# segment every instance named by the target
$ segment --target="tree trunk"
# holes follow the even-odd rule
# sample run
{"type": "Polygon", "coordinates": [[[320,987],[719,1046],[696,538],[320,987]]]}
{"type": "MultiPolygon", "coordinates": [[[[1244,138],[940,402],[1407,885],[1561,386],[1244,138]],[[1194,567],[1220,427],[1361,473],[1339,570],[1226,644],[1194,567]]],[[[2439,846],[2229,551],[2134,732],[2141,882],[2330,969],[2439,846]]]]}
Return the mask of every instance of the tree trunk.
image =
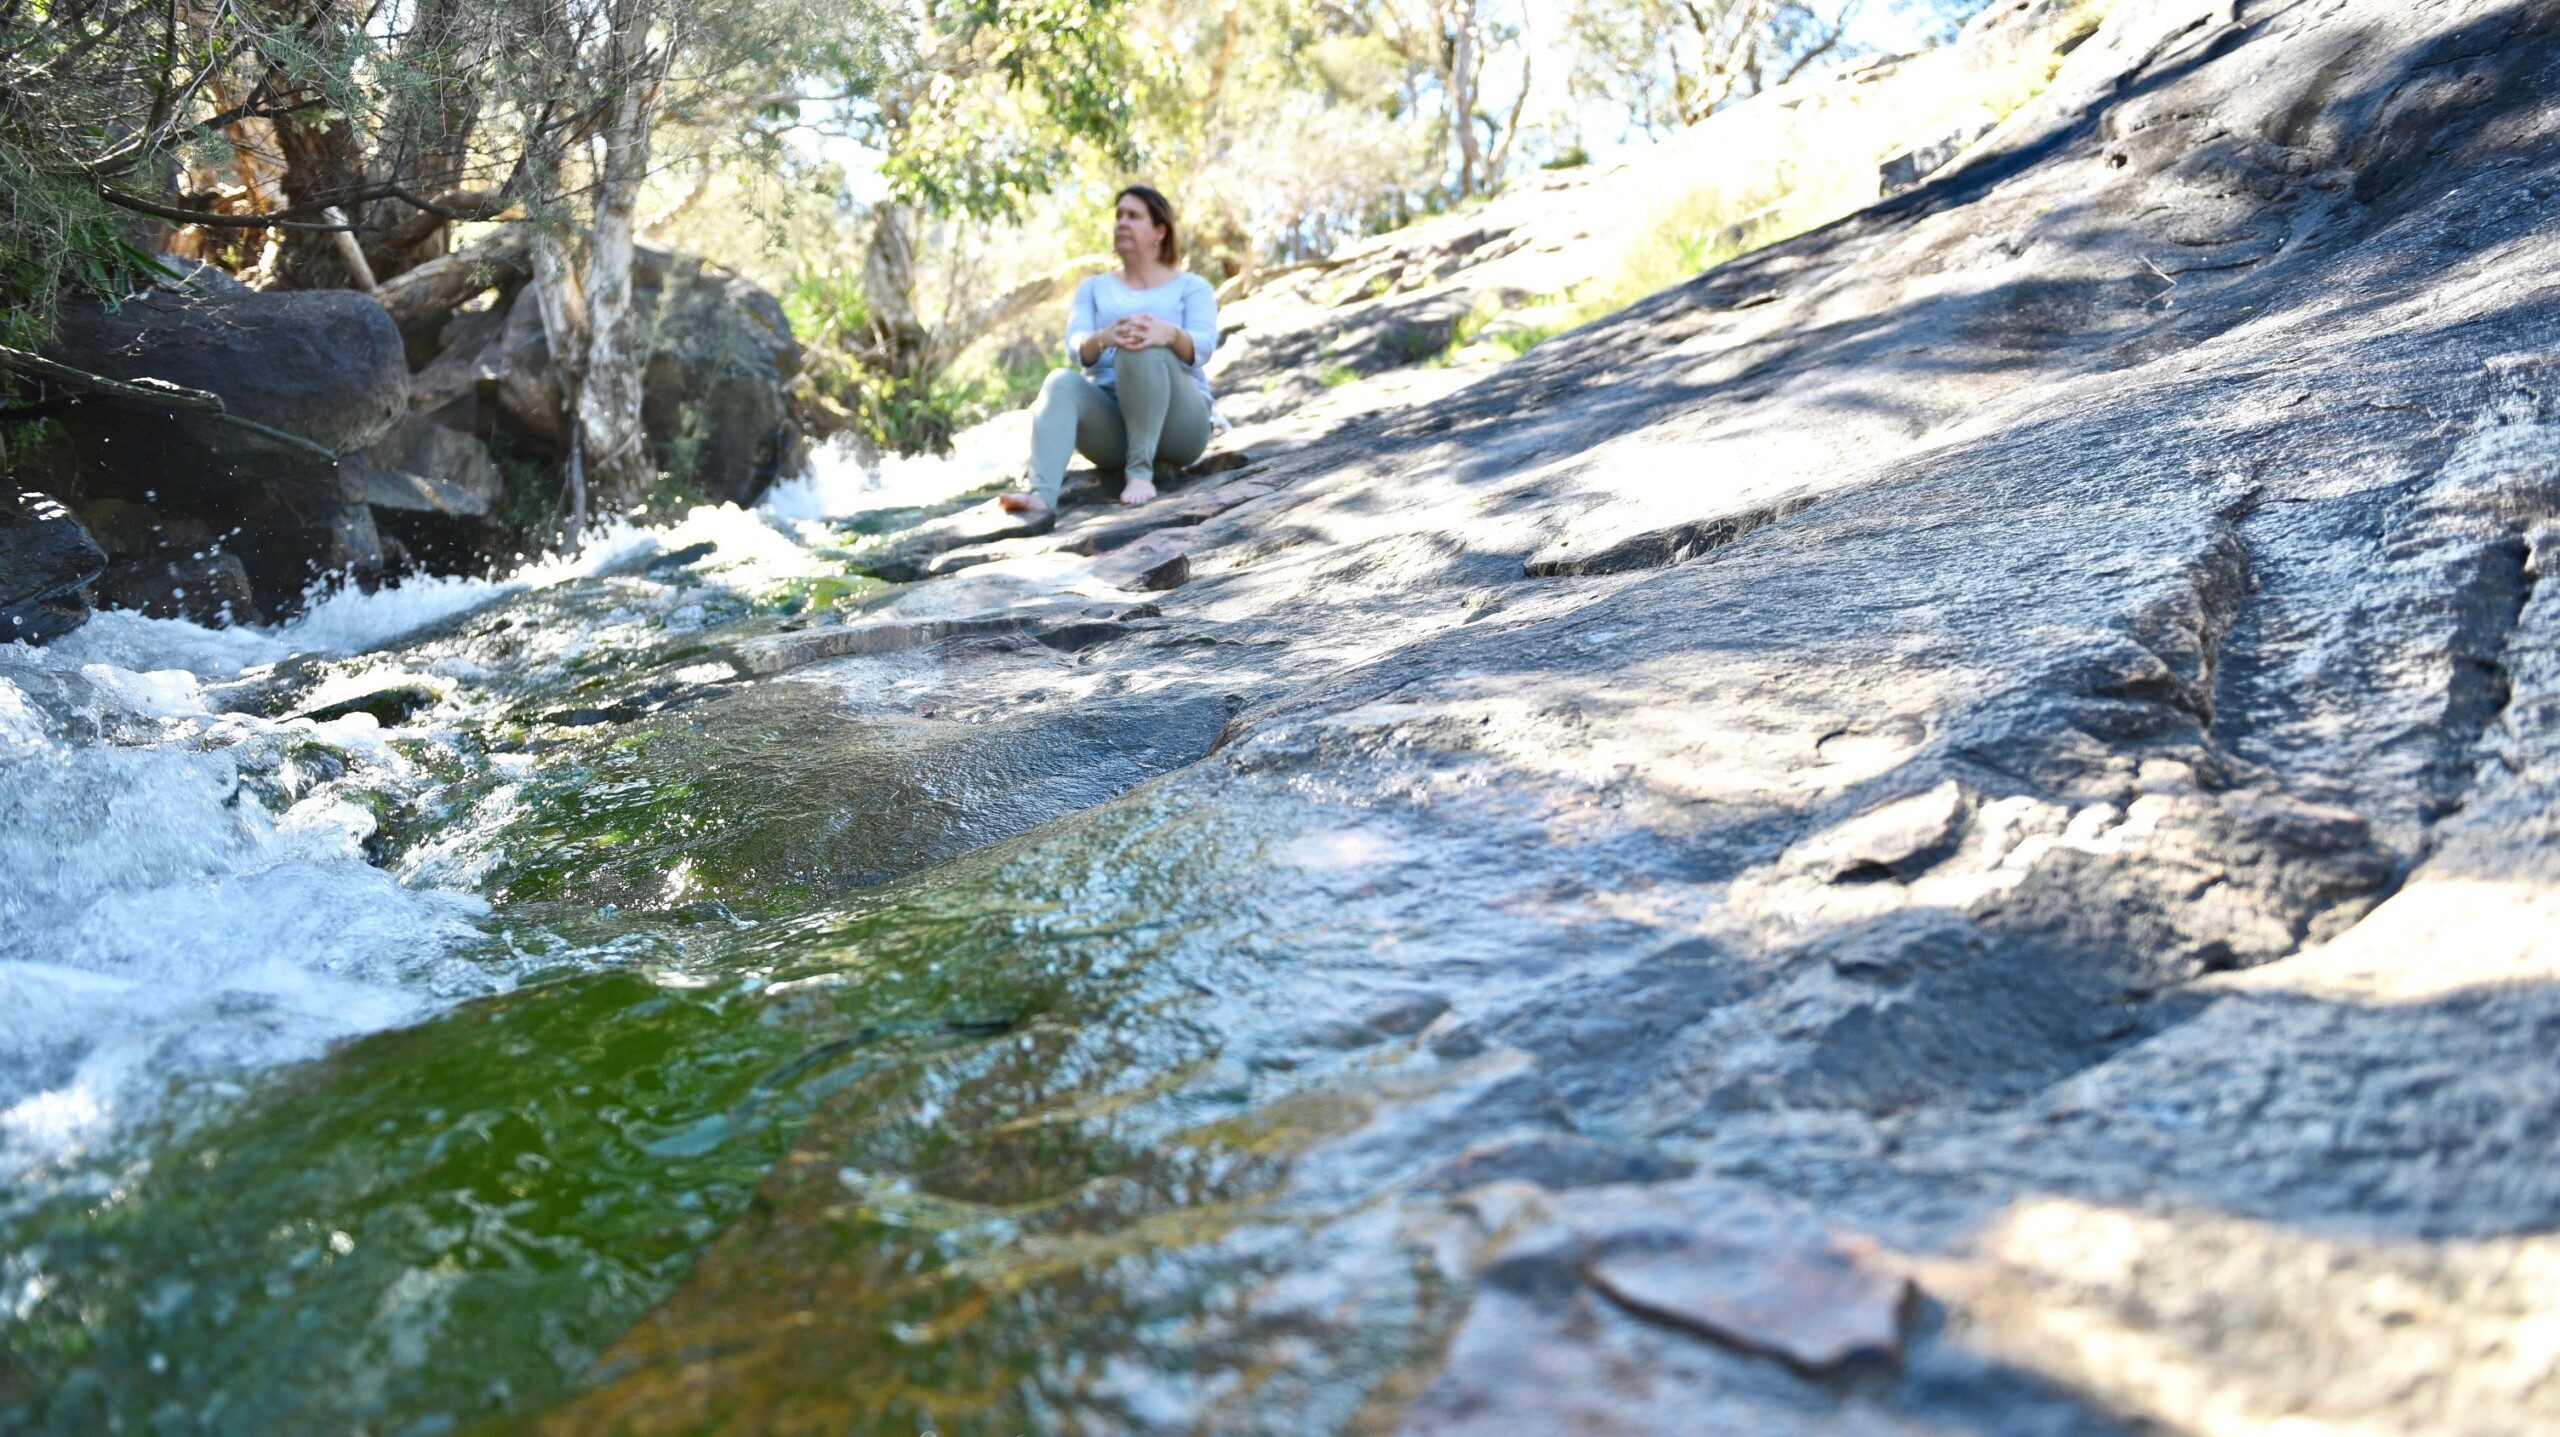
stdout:
{"type": "MultiPolygon", "coordinates": [[[[289,205],[348,191],[365,182],[366,170],[361,144],[353,128],[343,118],[305,124],[297,115],[273,119],[273,134],[284,165],[280,186],[289,205]]],[[[345,232],[277,230],[270,277],[275,286],[288,289],[371,288],[371,275],[360,277],[349,262],[345,232]]]]}
{"type": "Polygon", "coordinates": [[[616,5],[607,79],[613,99],[603,135],[604,155],[597,179],[586,284],[588,343],[583,384],[574,414],[596,511],[620,511],[642,499],[655,476],[642,421],[643,346],[632,303],[636,203],[649,158],[651,124],[659,83],[658,59],[646,50],[647,7],[635,0],[616,5]]]}
{"type": "Polygon", "coordinates": [[[573,549],[585,527],[589,510],[583,460],[583,445],[577,422],[587,349],[586,306],[560,232],[547,223],[534,227],[528,255],[535,301],[543,323],[545,342],[569,412],[570,451],[564,468],[560,506],[564,536],[573,549]]]}
{"type": "Polygon", "coordinates": [[[1458,192],[1461,199],[1475,195],[1482,181],[1480,147],[1475,131],[1478,80],[1481,63],[1476,33],[1481,19],[1476,0],[1463,0],[1452,8],[1455,17],[1450,66],[1445,80],[1449,118],[1460,153],[1458,192]]]}
{"type": "Polygon", "coordinates": [[[933,336],[917,312],[914,249],[915,213],[911,206],[885,199],[874,207],[874,230],[865,255],[864,290],[871,310],[872,340],[879,357],[876,366],[894,380],[908,384],[929,378],[935,368],[933,336]]]}
{"type": "MultiPolygon", "coordinates": [[[[484,13],[464,0],[421,0],[400,57],[410,78],[396,94],[377,177],[403,180],[419,195],[442,196],[462,188],[469,176],[470,144],[482,108],[482,86],[473,82],[472,72],[487,50],[484,13]]],[[[372,207],[364,248],[374,273],[386,280],[448,253],[448,223],[442,218],[387,199],[372,207]]]]}
{"type": "Polygon", "coordinates": [[[1520,88],[1504,121],[1493,152],[1486,162],[1484,182],[1488,188],[1502,183],[1512,145],[1520,130],[1521,120],[1530,91],[1533,77],[1534,47],[1523,45],[1520,88]]]}

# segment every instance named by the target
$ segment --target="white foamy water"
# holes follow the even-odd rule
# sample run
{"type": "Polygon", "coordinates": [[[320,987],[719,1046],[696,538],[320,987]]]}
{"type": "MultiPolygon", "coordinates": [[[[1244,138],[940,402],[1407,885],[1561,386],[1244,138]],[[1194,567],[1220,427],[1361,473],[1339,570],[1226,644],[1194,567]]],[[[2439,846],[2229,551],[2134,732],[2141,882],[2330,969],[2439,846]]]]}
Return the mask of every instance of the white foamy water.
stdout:
{"type": "Polygon", "coordinates": [[[934,505],[981,488],[1012,482],[1023,473],[1029,443],[1028,411],[1014,411],[957,435],[951,455],[867,457],[849,443],[839,440],[813,454],[807,475],[773,486],[759,506],[764,512],[788,521],[812,521],[843,518],[878,509],[934,505]]]}
{"type": "MultiPolygon", "coordinates": [[[[370,718],[290,725],[208,712],[198,675],[182,669],[127,669],[66,652],[0,646],[0,979],[0,1180],[81,1156],[153,1107],[171,1081],[249,1069],[315,1054],[331,1041],[417,1017],[439,1002],[490,988],[502,978],[457,956],[486,906],[468,895],[409,889],[364,861],[372,815],[322,791],[306,767],[317,754],[363,766],[398,760],[369,735],[370,718]]],[[[238,666],[249,636],[210,634],[202,660],[214,672],[238,666]]],[[[180,636],[128,627],[110,618],[103,641],[174,650],[180,636]]]]}
{"type": "MultiPolygon", "coordinates": [[[[392,647],[465,615],[564,584],[620,573],[577,618],[522,644],[510,666],[547,670],[706,622],[702,593],[719,588],[746,595],[840,569],[825,520],[883,507],[930,504],[986,484],[997,472],[982,458],[901,460],[865,467],[840,450],[754,511],[712,505],[650,528],[623,522],[601,528],[580,551],[494,578],[418,578],[372,593],[350,589],[318,595],[287,625],[210,631],[189,623],[107,611],[48,648],[0,644],[0,1193],[48,1169],[73,1169],[181,1093],[215,1091],[256,1070],[317,1055],[336,1041],[406,1023],[513,981],[507,946],[488,940],[489,905],[471,893],[473,832],[488,814],[462,815],[410,857],[407,883],[366,860],[374,817],[341,791],[416,792],[428,785],[364,714],[327,723],[223,713],[206,688],[304,654],[338,661],[392,647]],[[695,550],[685,588],[632,578],[655,557],[695,550]]],[[[468,658],[433,648],[382,662],[462,688],[495,677],[468,658]]],[[[511,780],[480,807],[502,810],[529,759],[500,754],[492,767],[511,780]]],[[[335,671],[311,702],[365,678],[335,671]]]]}

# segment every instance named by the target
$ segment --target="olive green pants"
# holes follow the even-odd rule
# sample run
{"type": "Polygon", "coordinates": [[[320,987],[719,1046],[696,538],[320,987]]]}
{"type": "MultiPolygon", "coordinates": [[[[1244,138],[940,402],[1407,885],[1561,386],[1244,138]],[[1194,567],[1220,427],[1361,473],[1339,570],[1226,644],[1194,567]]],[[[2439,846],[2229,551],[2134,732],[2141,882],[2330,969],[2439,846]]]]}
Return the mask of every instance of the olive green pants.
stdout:
{"type": "Polygon", "coordinates": [[[1054,505],[1069,461],[1078,452],[1100,467],[1120,467],[1130,481],[1152,481],[1159,461],[1178,467],[1198,459],[1211,437],[1210,405],[1195,382],[1168,349],[1150,349],[1116,355],[1116,392],[1104,390],[1075,369],[1060,369],[1050,373],[1034,406],[1031,469],[1033,488],[1054,505]]]}

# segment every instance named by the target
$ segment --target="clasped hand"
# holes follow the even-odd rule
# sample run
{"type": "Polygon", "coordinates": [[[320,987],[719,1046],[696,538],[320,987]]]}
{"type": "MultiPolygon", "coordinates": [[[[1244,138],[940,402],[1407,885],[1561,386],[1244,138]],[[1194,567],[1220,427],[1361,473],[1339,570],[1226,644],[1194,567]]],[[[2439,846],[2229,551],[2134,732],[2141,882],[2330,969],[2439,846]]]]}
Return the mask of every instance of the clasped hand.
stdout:
{"type": "Polygon", "coordinates": [[[1131,315],[1116,322],[1105,332],[1108,343],[1117,348],[1128,351],[1138,351],[1154,348],[1169,347],[1180,332],[1176,325],[1150,315],[1131,315]]]}

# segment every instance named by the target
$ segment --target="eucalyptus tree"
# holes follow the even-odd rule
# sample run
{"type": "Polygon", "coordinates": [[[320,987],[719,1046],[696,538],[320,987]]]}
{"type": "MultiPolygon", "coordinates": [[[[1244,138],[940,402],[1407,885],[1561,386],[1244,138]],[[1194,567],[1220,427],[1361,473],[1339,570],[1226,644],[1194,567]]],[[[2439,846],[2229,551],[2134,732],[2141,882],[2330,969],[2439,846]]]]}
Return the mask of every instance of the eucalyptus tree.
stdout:
{"type": "Polygon", "coordinates": [[[1390,46],[1439,100],[1440,131],[1451,165],[1448,183],[1455,198],[1463,200],[1500,186],[1532,87],[1535,50],[1530,33],[1530,6],[1520,0],[1335,0],[1335,12],[1356,21],[1390,46]]]}
{"type": "Polygon", "coordinates": [[[1644,129],[1678,128],[1698,122],[1730,102],[1789,79],[1841,49],[1860,0],[1576,0],[1567,25],[1576,55],[1573,89],[1582,99],[1617,105],[1644,129]]]}
{"type": "Polygon", "coordinates": [[[863,362],[895,383],[922,383],[952,357],[952,342],[976,327],[930,325],[919,309],[916,249],[921,221],[930,216],[1005,217],[1073,172],[1080,153],[1098,152],[1124,164],[1135,160],[1134,133],[1149,72],[1147,48],[1120,0],[873,0],[875,23],[836,31],[803,51],[816,92],[809,105],[817,128],[853,142],[875,159],[887,193],[868,208],[871,233],[862,268],[870,338],[863,362]]]}

